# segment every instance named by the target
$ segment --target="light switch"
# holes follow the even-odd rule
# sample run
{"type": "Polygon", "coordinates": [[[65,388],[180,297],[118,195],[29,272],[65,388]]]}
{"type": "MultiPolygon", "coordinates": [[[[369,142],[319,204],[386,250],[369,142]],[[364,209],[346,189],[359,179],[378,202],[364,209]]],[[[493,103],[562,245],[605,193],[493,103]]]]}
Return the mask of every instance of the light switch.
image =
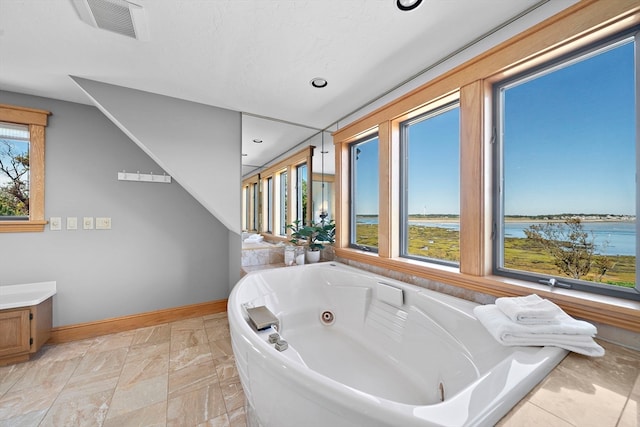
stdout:
{"type": "Polygon", "coordinates": [[[67,230],[76,230],[77,228],[77,217],[67,217],[66,222],[66,226],[67,230]]]}
{"type": "Polygon", "coordinates": [[[61,217],[51,217],[49,221],[50,230],[54,231],[58,231],[62,229],[61,221],[61,217]]]}
{"type": "Polygon", "coordinates": [[[94,221],[93,217],[84,217],[83,220],[83,229],[88,230],[90,230],[94,228],[94,221]]]}
{"type": "Polygon", "coordinates": [[[96,217],[96,229],[104,230],[108,230],[111,229],[111,218],[109,217],[96,217]]]}

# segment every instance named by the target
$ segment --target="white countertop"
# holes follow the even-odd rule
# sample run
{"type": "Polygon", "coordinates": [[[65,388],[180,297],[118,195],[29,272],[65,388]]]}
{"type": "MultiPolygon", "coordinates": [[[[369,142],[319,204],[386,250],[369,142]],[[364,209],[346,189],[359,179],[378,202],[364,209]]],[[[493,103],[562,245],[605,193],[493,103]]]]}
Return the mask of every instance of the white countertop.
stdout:
{"type": "Polygon", "coordinates": [[[42,282],[30,284],[12,285],[0,286],[0,310],[32,306],[36,305],[44,301],[50,297],[56,294],[56,281],[42,282]]]}

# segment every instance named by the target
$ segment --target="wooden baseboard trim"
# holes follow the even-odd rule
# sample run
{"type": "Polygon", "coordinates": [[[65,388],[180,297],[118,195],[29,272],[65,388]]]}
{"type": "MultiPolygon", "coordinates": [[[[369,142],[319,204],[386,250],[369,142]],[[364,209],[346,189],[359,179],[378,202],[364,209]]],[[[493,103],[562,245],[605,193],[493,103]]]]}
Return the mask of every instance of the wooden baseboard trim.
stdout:
{"type": "Polygon", "coordinates": [[[153,326],[161,324],[205,315],[226,312],[227,299],[213,301],[137,314],[115,318],[111,318],[98,321],[55,327],[51,330],[51,336],[48,343],[55,344],[91,338],[104,335],[126,331],[139,328],[153,326]]]}

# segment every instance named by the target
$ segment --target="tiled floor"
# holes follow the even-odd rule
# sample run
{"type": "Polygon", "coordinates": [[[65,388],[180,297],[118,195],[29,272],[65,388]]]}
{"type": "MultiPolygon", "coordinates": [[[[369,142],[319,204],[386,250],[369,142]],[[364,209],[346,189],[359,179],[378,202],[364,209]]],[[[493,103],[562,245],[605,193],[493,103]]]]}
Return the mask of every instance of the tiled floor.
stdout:
{"type": "Polygon", "coordinates": [[[605,342],[598,341],[607,350],[603,358],[591,358],[571,353],[498,424],[501,427],[549,427],[567,427],[571,426],[586,427],[640,427],[640,352],[634,351],[605,342]]]}
{"type": "MultiPolygon", "coordinates": [[[[222,313],[92,339],[46,347],[30,362],[0,368],[0,426],[211,426],[245,427],[244,399],[232,353],[226,314],[222,313]]],[[[572,353],[497,425],[501,427],[543,426],[548,427],[640,427],[640,353],[601,341],[606,350],[604,358],[589,358],[572,353]]]]}
{"type": "Polygon", "coordinates": [[[245,426],[244,399],[231,349],[226,312],[92,339],[45,347],[29,362],[0,368],[0,426],[171,426],[245,426]]]}

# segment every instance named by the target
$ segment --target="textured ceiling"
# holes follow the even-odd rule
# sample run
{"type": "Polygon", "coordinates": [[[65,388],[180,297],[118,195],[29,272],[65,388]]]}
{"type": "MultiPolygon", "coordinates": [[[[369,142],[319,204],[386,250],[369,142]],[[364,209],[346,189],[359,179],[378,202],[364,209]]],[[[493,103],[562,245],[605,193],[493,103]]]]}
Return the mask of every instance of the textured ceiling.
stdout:
{"type": "MultiPolygon", "coordinates": [[[[89,26],[80,20],[70,0],[0,0],[0,89],[88,104],[90,99],[69,79],[72,75],[248,113],[243,118],[243,173],[265,163],[341,119],[465,45],[535,5],[546,3],[535,0],[426,0],[413,12],[401,12],[395,6],[395,0],[136,0],[144,9],[149,29],[150,41],[140,41],[89,26]],[[313,88],[308,82],[317,75],[326,78],[330,84],[324,89],[313,88]],[[254,138],[263,139],[263,144],[251,143],[254,138]]],[[[569,5],[571,1],[554,0],[550,3],[569,5]]]]}

